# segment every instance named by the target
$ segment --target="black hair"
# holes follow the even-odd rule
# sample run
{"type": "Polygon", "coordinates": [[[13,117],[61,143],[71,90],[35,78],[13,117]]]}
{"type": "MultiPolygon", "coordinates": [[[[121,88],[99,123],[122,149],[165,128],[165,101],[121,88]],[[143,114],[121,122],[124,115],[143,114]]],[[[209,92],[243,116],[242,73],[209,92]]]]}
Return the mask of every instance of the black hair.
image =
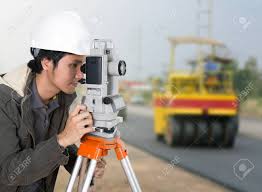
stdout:
{"type": "Polygon", "coordinates": [[[34,53],[35,49],[36,48],[31,48],[31,54],[33,55],[34,59],[30,60],[27,65],[32,71],[33,72],[40,74],[42,71],[43,70],[41,62],[44,58],[48,59],[53,61],[54,69],[57,67],[59,60],[63,58],[65,55],[70,54],[70,53],[58,51],[47,50],[43,49],[39,49],[38,55],[34,53]]]}

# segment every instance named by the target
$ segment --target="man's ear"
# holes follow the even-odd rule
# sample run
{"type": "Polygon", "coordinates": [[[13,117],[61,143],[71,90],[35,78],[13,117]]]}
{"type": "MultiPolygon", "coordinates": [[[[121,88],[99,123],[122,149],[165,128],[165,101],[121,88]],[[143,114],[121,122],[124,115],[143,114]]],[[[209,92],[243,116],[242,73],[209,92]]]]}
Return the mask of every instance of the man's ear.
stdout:
{"type": "Polygon", "coordinates": [[[50,59],[44,58],[41,60],[41,64],[44,71],[52,70],[53,65],[52,64],[52,60],[50,59]]]}

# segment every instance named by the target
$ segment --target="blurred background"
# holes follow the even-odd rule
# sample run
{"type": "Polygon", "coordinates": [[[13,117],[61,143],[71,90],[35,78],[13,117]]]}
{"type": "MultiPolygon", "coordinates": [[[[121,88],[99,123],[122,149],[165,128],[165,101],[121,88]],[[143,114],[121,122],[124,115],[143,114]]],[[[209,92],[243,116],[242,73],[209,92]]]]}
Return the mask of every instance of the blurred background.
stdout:
{"type": "MultiPolygon", "coordinates": [[[[31,32],[39,18],[57,11],[68,10],[75,10],[86,18],[92,38],[108,38],[113,40],[118,57],[125,60],[127,64],[127,74],[120,78],[120,91],[127,104],[127,108],[119,113],[126,120],[119,128],[123,139],[126,143],[131,161],[140,183],[144,191],[261,191],[262,163],[262,59],[260,37],[262,31],[261,18],[262,1],[256,0],[251,1],[237,0],[228,1],[224,0],[165,0],[161,1],[137,0],[112,0],[102,1],[80,0],[76,1],[60,0],[54,1],[10,0],[1,3],[0,12],[0,53],[0,74],[13,70],[18,66],[27,63],[31,58],[29,48],[31,32]]],[[[105,177],[95,182],[97,191],[130,191],[127,180],[122,172],[121,167],[114,155],[107,157],[108,164],[105,177]]],[[[65,191],[69,175],[61,168],[55,191],[65,191]]],[[[78,95],[85,94],[84,88],[78,87],[78,95]]]]}

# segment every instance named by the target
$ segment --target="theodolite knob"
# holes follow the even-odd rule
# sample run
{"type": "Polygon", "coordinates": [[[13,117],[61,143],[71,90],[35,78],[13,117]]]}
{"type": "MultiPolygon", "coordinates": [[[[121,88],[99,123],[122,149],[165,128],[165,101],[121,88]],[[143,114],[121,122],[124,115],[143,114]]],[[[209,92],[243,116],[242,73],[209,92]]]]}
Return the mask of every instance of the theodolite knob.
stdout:
{"type": "Polygon", "coordinates": [[[106,104],[111,104],[113,102],[112,98],[108,97],[104,97],[103,99],[103,103],[106,104]]]}

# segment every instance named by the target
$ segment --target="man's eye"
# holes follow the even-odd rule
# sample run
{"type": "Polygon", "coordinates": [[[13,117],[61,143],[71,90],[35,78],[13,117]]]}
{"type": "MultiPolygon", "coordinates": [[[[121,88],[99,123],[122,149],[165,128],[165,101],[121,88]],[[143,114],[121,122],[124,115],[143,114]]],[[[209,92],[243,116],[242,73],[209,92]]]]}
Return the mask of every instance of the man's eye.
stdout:
{"type": "Polygon", "coordinates": [[[70,65],[73,67],[71,68],[77,68],[77,66],[79,65],[75,64],[70,65]]]}

